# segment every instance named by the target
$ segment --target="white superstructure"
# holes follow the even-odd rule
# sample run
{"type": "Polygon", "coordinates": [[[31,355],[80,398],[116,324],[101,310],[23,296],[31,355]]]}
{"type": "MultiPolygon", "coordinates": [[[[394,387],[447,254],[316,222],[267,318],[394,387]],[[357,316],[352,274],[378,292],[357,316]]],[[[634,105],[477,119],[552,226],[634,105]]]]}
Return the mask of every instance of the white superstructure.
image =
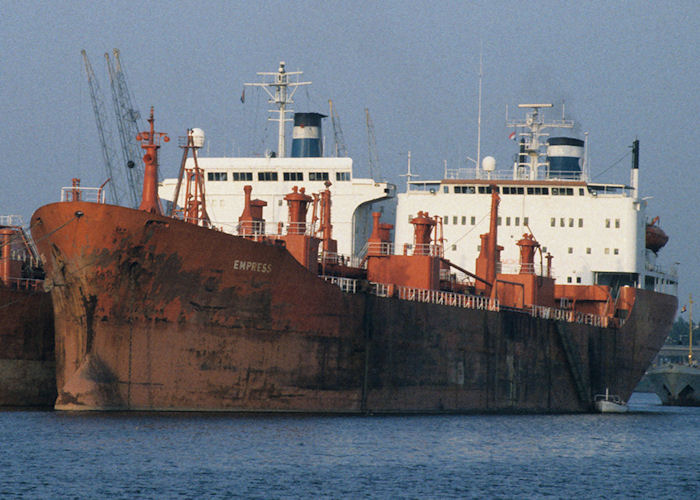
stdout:
{"type": "MultiPolygon", "coordinates": [[[[269,102],[278,108],[273,111],[279,115],[270,119],[279,122],[278,152],[261,157],[203,157],[198,154],[197,164],[203,170],[206,199],[206,210],[213,226],[226,232],[235,233],[244,205],[244,185],[252,185],[252,198],[266,201],[263,214],[268,230],[274,232],[279,225],[287,223],[288,211],[284,198],[296,186],[305,188],[307,194],[319,193],[326,189],[326,182],[331,182],[332,204],[331,223],[333,227],[333,237],[338,243],[338,253],[348,255],[361,253],[372,230],[372,211],[386,212],[384,218],[394,220],[395,186],[386,182],[376,182],[372,179],[354,177],[352,159],[345,157],[322,157],[321,119],[325,116],[317,113],[295,113],[291,158],[286,156],[285,123],[292,120],[286,118],[287,105],[293,103],[292,98],[298,85],[305,85],[311,82],[291,82],[288,77],[302,72],[286,72],[283,61],[276,73],[258,73],[264,77],[271,77],[270,81],[247,85],[262,87],[270,97],[269,102]]],[[[159,197],[172,203],[179,179],[171,178],[162,181],[159,186],[159,197]]],[[[204,143],[204,133],[199,129],[192,129],[198,150],[204,143]]],[[[181,207],[185,205],[185,186],[180,188],[177,205],[181,207]]],[[[185,169],[194,168],[193,158],[187,158],[185,169]]]]}
{"type": "MultiPolygon", "coordinates": [[[[348,158],[219,158],[198,157],[198,165],[204,170],[207,211],[213,226],[234,234],[244,207],[244,185],[252,185],[252,198],[264,200],[268,204],[263,210],[266,226],[273,231],[280,223],[287,224],[288,210],[284,197],[292,191],[293,186],[305,187],[307,195],[325,190],[325,181],[331,181],[333,237],[338,241],[338,252],[346,256],[361,251],[372,231],[372,211],[386,211],[385,219],[393,218],[392,205],[380,202],[395,195],[395,187],[391,184],[364,178],[354,178],[352,171],[352,160],[348,158]]],[[[162,199],[172,200],[178,179],[165,179],[160,185],[159,194],[162,199]]],[[[183,207],[185,192],[181,188],[179,205],[183,207]]]]}
{"type": "Polygon", "coordinates": [[[631,185],[588,183],[585,165],[580,164],[584,154],[583,141],[566,137],[546,138],[545,130],[549,128],[571,128],[574,123],[567,120],[545,122],[538,111],[551,105],[522,105],[531,109],[524,121],[514,121],[507,124],[520,130],[520,150],[511,170],[497,171],[492,158],[485,158],[481,169],[447,171],[446,179],[431,181],[408,181],[408,191],[398,195],[395,241],[397,249],[413,243],[413,227],[408,221],[422,210],[441,218],[445,258],[465,269],[472,269],[480,250],[480,234],[488,232],[491,198],[489,185],[496,184],[500,194],[498,226],[498,244],[504,247],[501,258],[503,272],[517,272],[519,249],[515,243],[526,233],[532,233],[542,247],[542,257],[537,256],[536,263],[546,267],[545,255],[551,252],[554,278],[561,284],[610,285],[614,288],[626,285],[677,294],[677,273],[675,269],[663,269],[656,264],[656,253],[646,248],[647,202],[637,194],[638,168],[636,160],[631,177],[631,185]]]}

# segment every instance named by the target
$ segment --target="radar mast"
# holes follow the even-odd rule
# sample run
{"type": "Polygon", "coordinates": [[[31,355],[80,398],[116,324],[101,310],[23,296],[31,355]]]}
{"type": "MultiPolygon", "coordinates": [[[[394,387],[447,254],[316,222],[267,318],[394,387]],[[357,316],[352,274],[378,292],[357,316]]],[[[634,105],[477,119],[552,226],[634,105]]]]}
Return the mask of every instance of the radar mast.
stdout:
{"type": "Polygon", "coordinates": [[[287,72],[285,69],[285,62],[281,61],[277,72],[258,72],[257,75],[262,76],[263,80],[267,77],[272,77],[273,81],[266,81],[255,83],[245,83],[246,86],[253,86],[262,87],[269,97],[268,102],[279,107],[269,112],[278,113],[278,118],[269,118],[270,121],[278,121],[278,149],[277,153],[278,157],[286,157],[285,138],[285,122],[292,120],[286,118],[286,112],[291,110],[286,109],[287,104],[294,104],[293,98],[298,86],[311,84],[311,82],[289,82],[289,76],[297,75],[301,75],[303,71],[287,72]]]}
{"type": "Polygon", "coordinates": [[[528,108],[532,110],[527,113],[524,121],[510,120],[506,117],[506,123],[507,127],[526,129],[518,135],[523,139],[524,152],[528,157],[528,163],[524,164],[519,161],[517,166],[518,170],[527,168],[529,171],[529,179],[534,180],[538,178],[538,170],[540,166],[547,166],[546,161],[540,162],[540,150],[542,146],[546,145],[545,137],[550,135],[543,130],[550,128],[573,128],[574,124],[574,120],[565,120],[563,108],[562,111],[562,120],[545,121],[541,118],[539,110],[543,108],[553,108],[553,104],[519,104],[518,108],[528,108]]]}

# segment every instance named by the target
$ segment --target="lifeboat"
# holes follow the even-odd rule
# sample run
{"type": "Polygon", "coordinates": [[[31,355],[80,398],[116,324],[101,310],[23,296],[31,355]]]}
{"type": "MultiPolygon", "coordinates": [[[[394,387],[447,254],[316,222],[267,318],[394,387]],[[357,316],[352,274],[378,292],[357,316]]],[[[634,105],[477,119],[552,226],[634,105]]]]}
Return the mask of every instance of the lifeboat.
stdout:
{"type": "Polygon", "coordinates": [[[646,224],[646,236],[645,238],[646,248],[651,250],[656,253],[665,246],[668,241],[669,237],[657,224],[659,220],[659,217],[655,217],[651,223],[646,224]]]}

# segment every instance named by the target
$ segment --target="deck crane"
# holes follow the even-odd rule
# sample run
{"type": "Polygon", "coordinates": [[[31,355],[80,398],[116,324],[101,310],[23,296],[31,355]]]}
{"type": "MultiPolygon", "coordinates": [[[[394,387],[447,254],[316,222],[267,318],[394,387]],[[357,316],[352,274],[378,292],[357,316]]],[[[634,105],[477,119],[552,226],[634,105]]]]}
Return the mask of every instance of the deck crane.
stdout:
{"type": "Polygon", "coordinates": [[[111,146],[112,142],[112,132],[106,117],[105,107],[99,85],[85,50],[81,51],[86,70],[93,108],[106,172],[108,179],[111,179],[107,186],[113,203],[120,204],[122,198],[122,194],[119,188],[124,184],[119,182],[119,177],[120,169],[115,168],[116,162],[116,154],[111,146]]]}
{"type": "Polygon", "coordinates": [[[375,179],[374,171],[376,170],[378,176],[380,177],[379,164],[377,153],[376,141],[374,132],[374,128],[368,108],[365,108],[368,138],[369,160],[369,173],[371,178],[375,179]]]}
{"type": "Polygon", "coordinates": [[[105,53],[105,57],[110,79],[110,84],[115,115],[119,133],[123,161],[122,168],[125,172],[127,194],[130,205],[134,208],[139,206],[141,194],[140,190],[143,182],[143,164],[141,160],[141,149],[135,138],[143,127],[139,124],[140,114],[133,106],[131,95],[128,88],[125,73],[120,58],[120,52],[117,48],[113,49],[114,65],[110,59],[109,53],[105,53]]]}
{"type": "Polygon", "coordinates": [[[329,103],[330,113],[334,134],[335,150],[334,152],[336,157],[347,157],[348,154],[339,118],[333,106],[333,101],[329,99],[329,103]]]}

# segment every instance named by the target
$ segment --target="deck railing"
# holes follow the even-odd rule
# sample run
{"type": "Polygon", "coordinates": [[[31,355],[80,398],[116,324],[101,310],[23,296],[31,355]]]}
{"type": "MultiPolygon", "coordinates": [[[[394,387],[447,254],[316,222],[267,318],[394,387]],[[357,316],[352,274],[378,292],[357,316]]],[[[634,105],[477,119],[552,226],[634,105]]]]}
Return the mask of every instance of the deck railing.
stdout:
{"type": "Polygon", "coordinates": [[[12,289],[29,290],[42,290],[43,280],[39,279],[19,278],[9,278],[0,282],[0,283],[4,283],[7,287],[12,289]]]}
{"type": "MultiPolygon", "coordinates": [[[[445,291],[406,287],[382,283],[369,282],[369,288],[364,287],[369,293],[381,297],[394,297],[401,300],[426,303],[478,310],[495,311],[506,309],[529,314],[533,317],[601,327],[615,326],[614,320],[610,317],[564,309],[536,305],[525,308],[504,308],[498,300],[487,297],[445,291]]],[[[357,293],[363,289],[358,283],[362,280],[331,276],[319,276],[328,282],[336,285],[345,293],[357,293]]]]}

